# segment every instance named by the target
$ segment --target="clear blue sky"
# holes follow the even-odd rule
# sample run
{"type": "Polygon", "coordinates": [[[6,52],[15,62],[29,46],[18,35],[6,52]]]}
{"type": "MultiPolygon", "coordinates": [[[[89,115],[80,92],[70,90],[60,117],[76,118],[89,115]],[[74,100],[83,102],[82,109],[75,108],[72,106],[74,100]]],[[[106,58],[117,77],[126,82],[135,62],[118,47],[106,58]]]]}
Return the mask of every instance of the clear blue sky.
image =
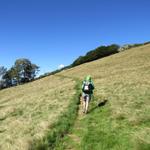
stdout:
{"type": "Polygon", "coordinates": [[[88,51],[93,49],[101,45],[108,45],[114,43],[122,45],[122,44],[133,43],[139,43],[147,41],[150,41],[150,0],[0,0],[0,64],[8,68],[12,66],[17,58],[28,58],[34,63],[40,66],[40,74],[54,70],[61,64],[68,65],[72,63],[78,56],[83,55],[88,51]]]}

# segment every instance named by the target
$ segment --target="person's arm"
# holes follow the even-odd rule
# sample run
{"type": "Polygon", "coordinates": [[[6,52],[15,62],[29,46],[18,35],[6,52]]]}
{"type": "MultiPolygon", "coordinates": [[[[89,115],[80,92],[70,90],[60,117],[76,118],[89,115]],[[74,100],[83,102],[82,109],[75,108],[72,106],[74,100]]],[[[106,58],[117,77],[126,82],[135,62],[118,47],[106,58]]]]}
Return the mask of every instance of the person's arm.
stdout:
{"type": "Polygon", "coordinates": [[[94,84],[93,83],[94,82],[91,82],[92,84],[92,90],[96,89],[95,88],[94,84]]]}

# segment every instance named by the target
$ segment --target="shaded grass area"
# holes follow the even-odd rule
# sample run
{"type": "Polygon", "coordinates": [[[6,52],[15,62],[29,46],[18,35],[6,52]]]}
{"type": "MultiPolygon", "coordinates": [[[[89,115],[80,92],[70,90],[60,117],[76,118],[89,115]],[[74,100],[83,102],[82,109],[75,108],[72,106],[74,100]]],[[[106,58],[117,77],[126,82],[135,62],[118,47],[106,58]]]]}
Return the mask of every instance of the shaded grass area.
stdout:
{"type": "Polygon", "coordinates": [[[70,103],[66,112],[65,112],[59,117],[57,122],[52,125],[51,126],[48,132],[45,137],[37,141],[37,140],[34,141],[31,145],[31,146],[30,150],[50,150],[55,149],[56,146],[60,147],[59,146],[59,144],[62,139],[68,132],[70,128],[74,123],[74,122],[76,119],[79,106],[80,82],[76,80],[77,83],[76,84],[75,88],[76,92],[70,103]]]}

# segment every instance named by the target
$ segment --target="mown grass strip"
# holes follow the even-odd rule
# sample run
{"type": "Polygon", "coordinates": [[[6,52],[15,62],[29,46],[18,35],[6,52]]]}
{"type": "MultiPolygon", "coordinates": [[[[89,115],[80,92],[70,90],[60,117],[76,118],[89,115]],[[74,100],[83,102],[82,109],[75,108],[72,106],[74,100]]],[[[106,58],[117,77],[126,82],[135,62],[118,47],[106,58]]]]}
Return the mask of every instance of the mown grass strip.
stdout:
{"type": "Polygon", "coordinates": [[[51,150],[55,149],[55,146],[59,144],[60,140],[67,134],[70,128],[74,123],[74,122],[76,119],[78,112],[79,107],[79,103],[80,85],[80,81],[76,79],[76,83],[75,90],[76,92],[69,105],[67,111],[62,114],[59,118],[57,122],[52,125],[49,131],[43,139],[33,141],[31,145],[30,150],[51,150]]]}

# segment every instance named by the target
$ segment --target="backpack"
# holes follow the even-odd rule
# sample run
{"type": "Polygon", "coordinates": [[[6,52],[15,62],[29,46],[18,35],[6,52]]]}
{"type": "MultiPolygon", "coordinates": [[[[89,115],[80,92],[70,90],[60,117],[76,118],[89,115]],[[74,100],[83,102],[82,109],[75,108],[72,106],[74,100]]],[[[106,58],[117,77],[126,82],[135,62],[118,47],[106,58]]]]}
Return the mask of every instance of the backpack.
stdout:
{"type": "Polygon", "coordinates": [[[87,93],[91,92],[92,89],[91,88],[92,84],[90,82],[86,81],[85,80],[83,88],[83,92],[85,92],[87,93]]]}

